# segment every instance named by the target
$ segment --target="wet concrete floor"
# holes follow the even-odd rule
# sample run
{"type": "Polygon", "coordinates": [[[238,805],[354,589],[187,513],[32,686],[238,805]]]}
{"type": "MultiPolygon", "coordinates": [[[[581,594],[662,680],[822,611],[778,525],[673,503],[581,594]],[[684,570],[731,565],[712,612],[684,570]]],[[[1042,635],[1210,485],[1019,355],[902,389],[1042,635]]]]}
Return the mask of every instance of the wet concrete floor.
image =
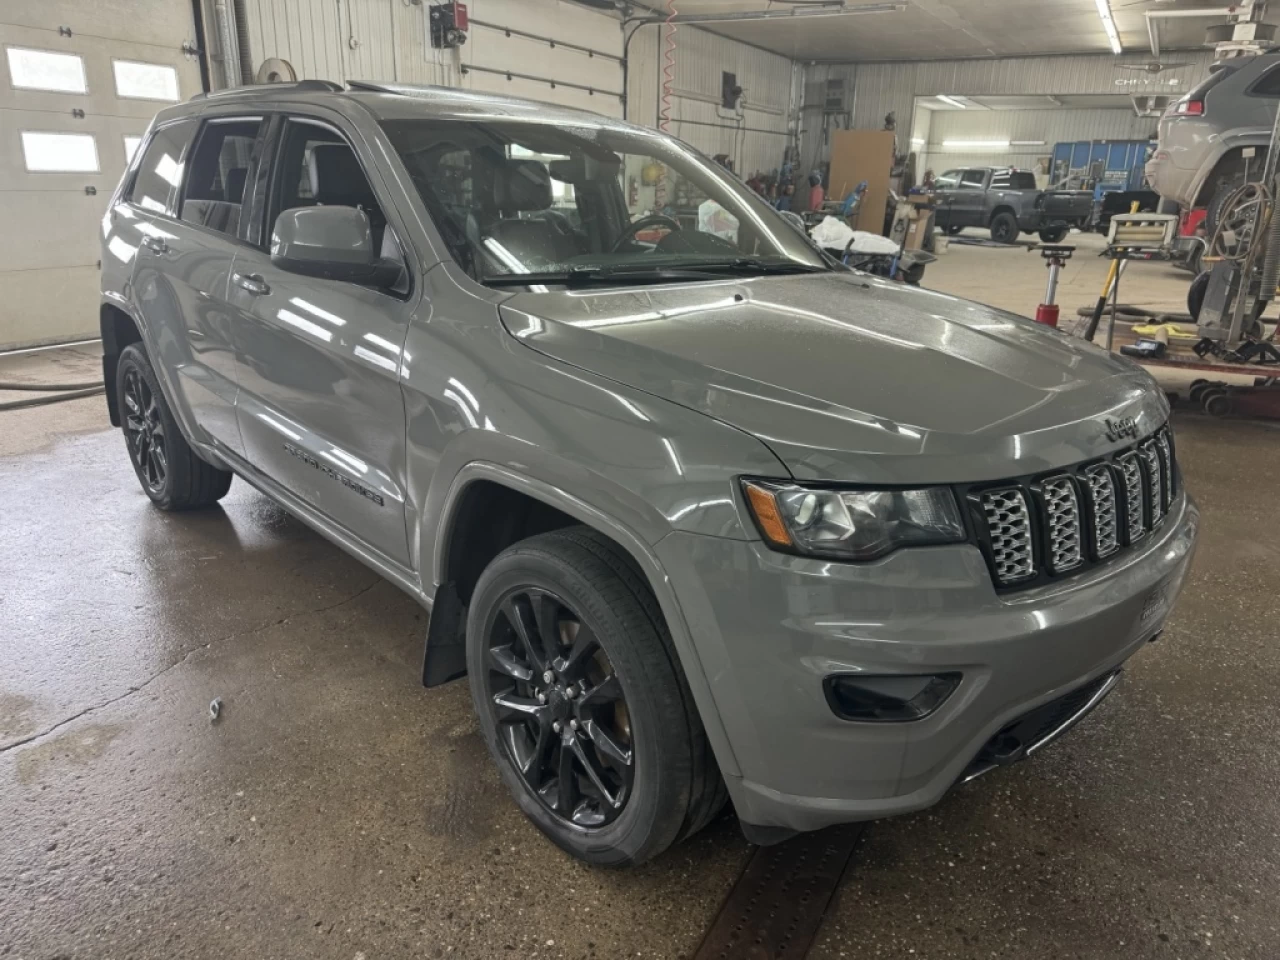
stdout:
{"type": "MultiPolygon", "coordinates": [[[[423,691],[417,680],[426,615],[413,602],[239,481],[218,510],[169,516],[150,507],[96,398],[0,416],[0,956],[24,958],[147,958],[680,957],[690,955],[749,852],[730,816],[647,867],[625,872],[587,869],[546,843],[509,801],[478,738],[465,685],[423,691]],[[226,704],[217,723],[207,713],[213,697],[226,704]]],[[[810,954],[816,958],[1258,958],[1280,957],[1280,658],[1273,567],[1280,559],[1271,495],[1280,467],[1280,432],[1269,426],[1186,415],[1176,421],[1185,479],[1204,509],[1203,538],[1186,590],[1162,639],[1132,660],[1125,682],[1088,722],[1035,760],[959,789],[933,810],[872,826],[810,954]]],[[[94,357],[89,349],[68,365],[92,376],[94,357]]]]}

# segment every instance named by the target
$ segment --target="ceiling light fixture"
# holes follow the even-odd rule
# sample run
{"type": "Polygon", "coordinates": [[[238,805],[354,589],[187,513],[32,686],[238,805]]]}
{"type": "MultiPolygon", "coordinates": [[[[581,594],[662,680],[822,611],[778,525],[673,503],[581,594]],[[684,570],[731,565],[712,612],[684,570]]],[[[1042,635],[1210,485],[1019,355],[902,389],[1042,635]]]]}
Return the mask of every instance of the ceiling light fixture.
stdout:
{"type": "Polygon", "coordinates": [[[1119,55],[1122,51],[1122,47],[1116,26],[1111,11],[1109,0],[1095,0],[1096,7],[1109,41],[1113,54],[1119,55]]]}
{"type": "MultiPolygon", "coordinates": [[[[662,23],[666,22],[687,23],[729,22],[759,20],[793,20],[826,18],[868,14],[901,12],[907,9],[907,0],[891,0],[891,2],[867,3],[854,6],[846,6],[841,3],[813,7],[708,13],[629,17],[624,23],[662,23]]],[[[651,8],[645,7],[649,12],[653,12],[651,8]]]]}
{"type": "Polygon", "coordinates": [[[943,140],[942,146],[949,148],[976,149],[985,149],[998,150],[1007,148],[1011,145],[1009,140],[943,140]]]}
{"type": "Polygon", "coordinates": [[[1046,145],[1046,140],[1012,140],[1009,145],[1016,146],[1041,146],[1046,145]]]}
{"type": "Polygon", "coordinates": [[[966,109],[967,105],[960,100],[952,96],[946,95],[936,95],[936,99],[960,109],[966,109]]]}

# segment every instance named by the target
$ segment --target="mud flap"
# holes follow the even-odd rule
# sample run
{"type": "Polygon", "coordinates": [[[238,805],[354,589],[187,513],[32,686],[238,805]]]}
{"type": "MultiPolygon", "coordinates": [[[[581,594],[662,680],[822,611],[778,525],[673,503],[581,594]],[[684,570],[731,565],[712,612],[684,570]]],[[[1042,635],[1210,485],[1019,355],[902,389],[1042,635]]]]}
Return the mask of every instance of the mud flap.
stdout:
{"type": "Polygon", "coordinates": [[[466,622],[467,608],[461,599],[455,583],[450,582],[439,587],[434,598],[424,652],[423,685],[427,687],[437,686],[465,676],[467,672],[466,655],[466,622]]]}

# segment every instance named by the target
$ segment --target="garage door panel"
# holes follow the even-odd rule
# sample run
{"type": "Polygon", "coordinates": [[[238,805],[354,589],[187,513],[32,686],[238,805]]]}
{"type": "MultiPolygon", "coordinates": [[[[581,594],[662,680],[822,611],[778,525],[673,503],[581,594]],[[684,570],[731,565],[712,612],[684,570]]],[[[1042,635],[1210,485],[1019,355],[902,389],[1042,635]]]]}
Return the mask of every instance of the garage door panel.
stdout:
{"type": "Polygon", "coordinates": [[[0,231],[0,261],[7,270],[26,270],[44,267],[78,266],[96,263],[100,255],[98,231],[85,229],[85,225],[101,219],[109,199],[107,195],[88,196],[81,192],[23,192],[0,193],[0,221],[13,226],[0,231]]]}
{"type": "Polygon", "coordinates": [[[99,39],[147,44],[170,49],[179,49],[184,40],[194,44],[194,30],[190,3],[159,0],[44,0],[37,2],[7,0],[0,7],[0,21],[15,26],[39,29],[57,36],[57,28],[62,25],[71,29],[73,39],[84,41],[99,39]]]}
{"type": "Polygon", "coordinates": [[[25,346],[99,336],[98,314],[100,301],[98,290],[99,271],[95,265],[72,269],[52,268],[0,273],[0,339],[11,346],[25,346]]]}
{"type": "Polygon", "coordinates": [[[180,0],[2,0],[0,8],[0,106],[0,252],[0,346],[82,336],[96,329],[100,219],[127,165],[126,137],[140,138],[157,111],[170,103],[189,99],[201,89],[198,61],[182,51],[195,37],[191,3],[180,0]],[[12,83],[8,48],[30,50],[18,57],[20,76],[12,83]]]}
{"type": "Polygon", "coordinates": [[[0,192],[19,190],[76,190],[83,192],[85,186],[92,186],[101,194],[110,194],[123,174],[126,164],[124,139],[125,135],[142,136],[150,120],[99,116],[80,119],[65,115],[34,111],[5,111],[5,125],[0,128],[0,192]],[[98,160],[98,170],[57,173],[28,171],[23,143],[23,132],[75,134],[92,136],[98,160]]]}
{"type": "Polygon", "coordinates": [[[199,66],[194,58],[182,53],[179,45],[168,48],[128,41],[106,43],[83,37],[64,37],[53,31],[0,25],[0,36],[5,46],[78,56],[84,64],[87,93],[54,92],[10,87],[10,73],[7,58],[0,62],[0,87],[9,88],[5,103],[18,108],[68,113],[77,108],[90,113],[133,116],[148,119],[169,101],[118,96],[113,61],[153,64],[174,69],[178,83],[178,101],[186,100],[201,91],[199,66]]]}

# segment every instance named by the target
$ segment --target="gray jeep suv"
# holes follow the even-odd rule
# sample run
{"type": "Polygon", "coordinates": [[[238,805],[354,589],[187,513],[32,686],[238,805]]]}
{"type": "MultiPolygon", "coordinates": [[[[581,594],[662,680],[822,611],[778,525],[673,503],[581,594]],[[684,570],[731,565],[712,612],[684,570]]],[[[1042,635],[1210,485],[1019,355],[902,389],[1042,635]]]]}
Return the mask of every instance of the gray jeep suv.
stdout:
{"type": "Polygon", "coordinates": [[[163,510],[213,505],[237,475],[432,609],[422,679],[430,685],[467,675],[484,737],[518,805],[559,846],[594,864],[640,863],[705,825],[730,798],[749,838],[770,843],[798,831],[925,808],[961,781],[1033,753],[1090,710],[1113,686],[1124,662],[1160,632],[1193,553],[1198,511],[1181,486],[1164,396],[1141,369],[1078,340],[987,307],[856,273],[826,258],[730,173],[671,137],[585,112],[450,89],[312,81],[230,90],[160,112],[104,216],[102,328],[109,406],[145,493],[163,510]]]}

